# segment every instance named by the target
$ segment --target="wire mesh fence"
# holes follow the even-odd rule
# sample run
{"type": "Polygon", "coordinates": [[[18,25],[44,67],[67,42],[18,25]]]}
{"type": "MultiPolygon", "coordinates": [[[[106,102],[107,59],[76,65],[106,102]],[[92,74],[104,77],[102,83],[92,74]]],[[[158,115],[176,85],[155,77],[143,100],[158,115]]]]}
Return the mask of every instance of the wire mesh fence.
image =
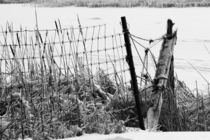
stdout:
{"type": "MultiPolygon", "coordinates": [[[[41,68],[41,62],[42,60],[45,72],[49,71],[49,67],[53,64],[55,65],[55,69],[59,69],[63,75],[65,73],[71,73],[71,75],[76,64],[74,63],[79,63],[91,70],[91,75],[97,71],[95,70],[101,68],[107,72],[107,74],[113,75],[115,73],[122,73],[128,70],[128,67],[125,66],[125,51],[121,33],[108,36],[106,34],[106,25],[98,25],[98,26],[79,28],[59,29],[56,25],[57,29],[53,30],[28,30],[12,31],[11,27],[8,27],[5,32],[2,32],[0,37],[1,55],[0,62],[1,60],[1,72],[6,75],[10,75],[14,74],[17,69],[14,65],[18,63],[18,67],[22,73],[30,73],[31,69],[30,65],[36,65],[37,68],[41,68]]],[[[39,70],[36,72],[40,72],[39,70]]],[[[125,78],[125,74],[123,77],[125,78]]]]}
{"type": "Polygon", "coordinates": [[[13,139],[29,137],[39,138],[45,136],[49,136],[53,138],[59,138],[77,135],[84,129],[88,132],[94,132],[92,128],[97,128],[97,131],[103,131],[108,123],[107,121],[112,121],[113,126],[105,128],[113,129],[116,124],[117,117],[126,117],[126,115],[122,115],[121,109],[126,110],[126,103],[131,101],[124,97],[130,96],[131,90],[129,68],[126,62],[126,51],[122,33],[116,33],[111,35],[107,35],[106,30],[106,25],[99,25],[88,27],[83,27],[79,24],[78,28],[71,27],[69,28],[62,28],[59,21],[55,23],[55,29],[43,30],[36,29],[34,30],[25,30],[21,29],[15,31],[11,25],[7,25],[7,27],[0,32],[0,79],[1,91],[0,96],[1,134],[1,138],[6,139],[13,139]],[[108,109],[111,105],[107,105],[107,101],[115,100],[119,97],[122,106],[118,103],[114,106],[114,110],[108,109]],[[102,130],[98,127],[102,124],[104,125],[102,130]],[[94,124],[95,120],[99,123],[94,124]]]}

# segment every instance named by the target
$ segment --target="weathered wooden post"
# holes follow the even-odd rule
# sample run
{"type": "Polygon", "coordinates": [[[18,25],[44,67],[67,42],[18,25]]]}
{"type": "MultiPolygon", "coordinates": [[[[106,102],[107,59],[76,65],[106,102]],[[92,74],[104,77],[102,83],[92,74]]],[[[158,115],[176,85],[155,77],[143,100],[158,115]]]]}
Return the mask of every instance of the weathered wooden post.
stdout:
{"type": "MultiPolygon", "coordinates": [[[[165,94],[163,96],[163,100],[166,100],[163,103],[162,109],[163,109],[161,114],[160,117],[160,122],[163,127],[165,124],[165,129],[171,131],[177,131],[181,129],[180,124],[176,99],[175,86],[174,69],[174,59],[173,50],[174,46],[172,46],[172,52],[171,56],[170,65],[168,76],[168,79],[166,85],[167,89],[165,94]],[[168,121],[167,122],[164,120],[168,119],[168,121]]],[[[168,40],[173,40],[173,38],[175,42],[171,45],[175,45],[177,37],[173,35],[173,31],[172,31],[174,23],[170,20],[168,20],[167,27],[167,32],[168,40]]]]}
{"type": "Polygon", "coordinates": [[[126,60],[128,64],[130,69],[131,81],[133,92],[136,104],[137,112],[138,113],[139,127],[143,130],[145,130],[144,123],[142,115],[141,106],[141,97],[139,95],[138,87],[137,82],[135,69],[133,59],[131,47],[129,35],[129,31],[127,27],[126,17],[125,19],[125,17],[121,17],[121,20],[123,31],[125,43],[127,53],[126,60]]]}
{"type": "Polygon", "coordinates": [[[157,67],[152,88],[150,95],[150,98],[151,104],[147,112],[146,124],[147,128],[147,129],[151,130],[155,129],[158,125],[158,124],[160,117],[165,115],[161,110],[163,104],[167,101],[163,100],[166,96],[169,101],[167,104],[170,105],[171,101],[175,99],[174,94],[172,94],[174,89],[174,80],[173,73],[174,75],[173,68],[173,52],[177,37],[176,36],[176,32],[173,33],[173,24],[172,20],[169,19],[167,22],[167,32],[165,37],[164,38],[160,52],[159,58],[158,60],[157,67]],[[171,91],[167,91],[167,90],[169,86],[171,91]]]}

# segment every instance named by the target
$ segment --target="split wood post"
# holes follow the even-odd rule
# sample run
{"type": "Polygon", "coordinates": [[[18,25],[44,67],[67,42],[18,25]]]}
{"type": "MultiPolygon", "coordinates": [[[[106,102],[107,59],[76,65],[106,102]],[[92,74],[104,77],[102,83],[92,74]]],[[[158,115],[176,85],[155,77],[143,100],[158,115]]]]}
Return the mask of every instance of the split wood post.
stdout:
{"type": "Polygon", "coordinates": [[[125,17],[121,17],[121,21],[123,30],[124,37],[126,50],[127,52],[126,60],[129,66],[130,70],[131,80],[131,84],[133,91],[134,96],[137,110],[139,123],[139,127],[143,130],[145,130],[144,123],[142,115],[141,106],[141,97],[139,95],[141,94],[139,94],[137,82],[135,69],[133,59],[131,46],[130,41],[129,35],[129,31],[127,27],[126,17],[125,19],[125,17]]]}
{"type": "Polygon", "coordinates": [[[161,114],[164,115],[161,110],[162,108],[163,103],[165,102],[163,96],[165,96],[167,91],[168,93],[166,94],[172,94],[166,90],[168,85],[168,80],[172,81],[171,86],[172,87],[174,88],[174,81],[170,80],[170,75],[171,67],[173,71],[173,54],[174,46],[176,43],[176,38],[177,40],[176,33],[175,31],[173,34],[173,28],[174,22],[173,24],[172,20],[168,19],[167,24],[167,32],[165,37],[164,38],[160,52],[155,75],[153,84],[152,86],[153,88],[150,99],[151,101],[151,105],[148,110],[147,113],[147,117],[145,121],[145,123],[147,127],[147,129],[152,130],[158,129],[157,128],[158,124],[161,114]]]}
{"type": "MultiPolygon", "coordinates": [[[[170,66],[167,83],[166,85],[167,89],[165,93],[164,95],[163,93],[163,100],[166,102],[163,102],[162,108],[162,112],[160,115],[159,121],[163,128],[165,127],[165,130],[170,131],[179,131],[181,130],[180,121],[180,117],[179,119],[177,104],[176,99],[175,86],[174,69],[174,60],[173,51],[172,49],[172,54],[171,59],[170,66]],[[167,120],[169,121],[166,121],[167,120]]],[[[175,39],[175,43],[173,45],[177,44],[176,43],[176,37],[173,36],[173,22],[170,20],[168,20],[167,29],[167,35],[169,40],[174,38],[175,39]]],[[[173,48],[175,47],[173,46],[172,46],[173,48]]]]}

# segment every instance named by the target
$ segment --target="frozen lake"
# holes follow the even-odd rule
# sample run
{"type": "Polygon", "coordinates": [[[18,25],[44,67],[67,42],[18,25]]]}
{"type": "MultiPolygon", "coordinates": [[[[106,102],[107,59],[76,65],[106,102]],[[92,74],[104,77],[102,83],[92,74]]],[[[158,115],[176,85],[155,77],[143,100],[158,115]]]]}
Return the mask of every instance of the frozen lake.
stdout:
{"type": "MultiPolygon", "coordinates": [[[[87,26],[85,25],[107,24],[107,33],[121,32],[120,19],[121,16],[126,16],[129,27],[131,33],[141,37],[150,39],[157,38],[164,34],[166,31],[166,22],[169,17],[175,22],[175,29],[178,28],[178,38],[174,56],[175,58],[175,71],[180,80],[184,80],[191,89],[194,89],[196,79],[198,82],[198,86],[200,89],[207,90],[207,83],[201,77],[191,66],[188,62],[189,62],[199,70],[206,79],[210,81],[210,55],[207,50],[208,48],[210,52],[210,18],[210,8],[166,8],[162,9],[156,8],[79,8],[75,7],[53,8],[38,7],[37,10],[38,16],[39,28],[43,29],[48,28],[55,28],[54,21],[60,19],[62,26],[67,27],[73,25],[77,26],[77,15],[79,15],[82,25],[87,26]]],[[[33,5],[18,5],[12,4],[10,5],[0,5],[0,26],[5,27],[7,21],[14,24],[14,27],[18,29],[20,25],[29,29],[34,29],[35,25],[35,10],[33,5]]],[[[152,52],[158,57],[160,47],[159,46],[152,48],[152,52]]],[[[135,71],[139,71],[142,69],[138,69],[135,71]]]]}

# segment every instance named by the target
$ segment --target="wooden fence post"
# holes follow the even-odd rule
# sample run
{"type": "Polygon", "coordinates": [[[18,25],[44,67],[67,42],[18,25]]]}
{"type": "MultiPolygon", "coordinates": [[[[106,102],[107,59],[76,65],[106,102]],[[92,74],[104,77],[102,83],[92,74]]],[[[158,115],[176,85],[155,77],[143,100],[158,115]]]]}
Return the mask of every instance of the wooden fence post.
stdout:
{"type": "MultiPolygon", "coordinates": [[[[176,101],[174,102],[175,97],[173,93],[174,89],[174,80],[173,73],[174,75],[173,68],[174,70],[173,63],[173,54],[174,46],[176,43],[176,32],[173,33],[173,24],[174,24],[170,18],[167,22],[167,28],[166,35],[163,40],[162,46],[160,52],[154,79],[153,85],[152,87],[153,89],[150,97],[151,105],[147,112],[147,116],[146,121],[147,129],[152,130],[156,129],[158,125],[159,119],[163,121],[164,123],[172,120],[171,118],[172,114],[175,115],[171,112],[170,108],[172,107],[171,104],[173,104],[173,108],[175,103],[176,105],[176,101]],[[164,109],[162,108],[165,107],[164,109]],[[161,119],[164,118],[163,120],[161,119]]],[[[173,124],[169,124],[171,129],[173,124]]]]}
{"type": "Polygon", "coordinates": [[[181,129],[180,125],[177,105],[176,98],[175,87],[174,68],[174,57],[173,52],[174,46],[176,43],[176,36],[173,35],[173,27],[174,23],[169,19],[167,22],[167,33],[166,35],[168,44],[170,42],[175,42],[168,47],[171,47],[171,55],[168,61],[169,61],[169,71],[168,73],[166,86],[168,90],[168,94],[164,94],[163,96],[163,100],[166,102],[163,102],[162,108],[163,110],[161,115],[160,116],[160,123],[163,125],[165,125],[165,129],[169,131],[177,131],[181,129]],[[167,119],[168,119],[168,121],[164,121],[167,119]]]}
{"type": "Polygon", "coordinates": [[[137,112],[138,113],[139,127],[143,130],[145,130],[143,118],[141,108],[141,98],[139,93],[138,88],[137,82],[135,69],[133,59],[131,47],[129,35],[129,31],[127,27],[126,17],[125,19],[125,17],[121,17],[121,20],[123,31],[125,43],[127,53],[126,60],[129,66],[130,70],[131,80],[132,80],[131,83],[132,87],[135,100],[136,104],[137,112]]]}

